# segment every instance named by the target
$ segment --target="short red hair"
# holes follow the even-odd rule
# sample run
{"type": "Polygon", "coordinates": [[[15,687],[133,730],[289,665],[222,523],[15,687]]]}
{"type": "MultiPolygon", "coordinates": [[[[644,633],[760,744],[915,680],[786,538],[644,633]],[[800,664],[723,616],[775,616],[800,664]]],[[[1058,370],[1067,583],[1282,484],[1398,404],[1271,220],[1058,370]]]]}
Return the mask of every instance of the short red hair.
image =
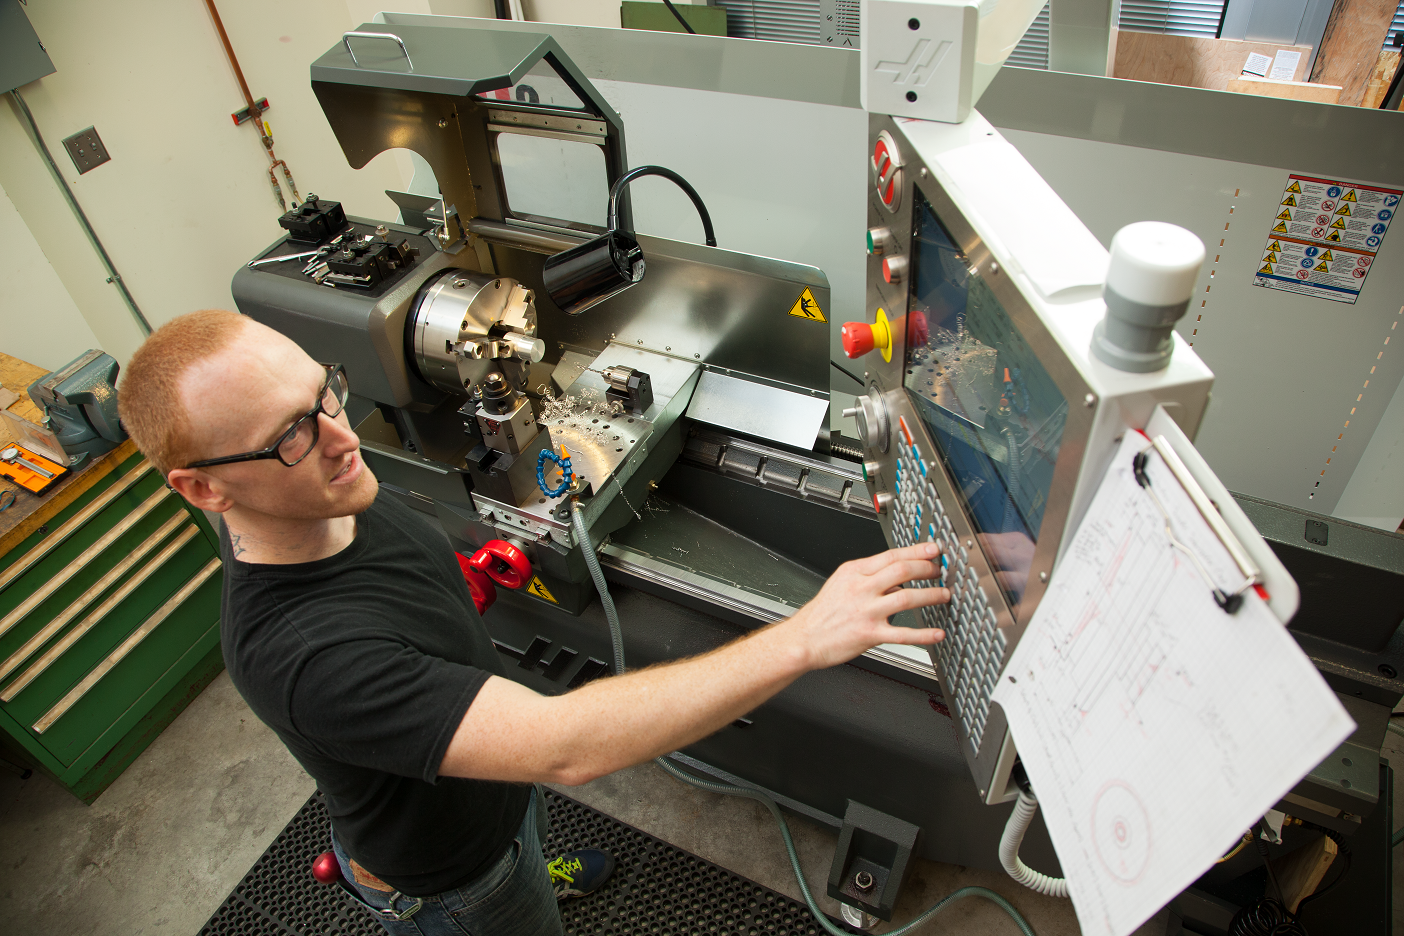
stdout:
{"type": "Polygon", "coordinates": [[[180,394],[180,382],[190,367],[227,349],[251,320],[240,314],[221,310],[202,310],[174,318],[152,333],[133,355],[122,372],[118,395],[119,413],[124,427],[142,452],[164,476],[198,458],[191,445],[192,424],[180,394]]]}

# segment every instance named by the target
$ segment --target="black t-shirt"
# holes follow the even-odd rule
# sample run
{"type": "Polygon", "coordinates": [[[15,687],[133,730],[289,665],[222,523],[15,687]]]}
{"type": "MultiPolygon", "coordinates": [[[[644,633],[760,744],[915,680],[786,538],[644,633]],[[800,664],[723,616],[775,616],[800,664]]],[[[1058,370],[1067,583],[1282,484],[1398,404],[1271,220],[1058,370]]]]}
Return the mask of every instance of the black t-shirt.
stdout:
{"type": "Polygon", "coordinates": [[[390,496],[380,496],[357,520],[357,538],[342,552],[317,562],[283,565],[250,564],[232,558],[227,535],[222,537],[224,583],[221,631],[224,658],[232,680],[256,715],[273,729],[324,792],[337,836],[351,857],[382,880],[409,896],[426,896],[462,885],[486,870],[508,847],[525,815],[530,786],[438,776],[438,769],[457,726],[489,674],[503,674],[497,653],[474,606],[454,554],[442,530],[390,496]]]}

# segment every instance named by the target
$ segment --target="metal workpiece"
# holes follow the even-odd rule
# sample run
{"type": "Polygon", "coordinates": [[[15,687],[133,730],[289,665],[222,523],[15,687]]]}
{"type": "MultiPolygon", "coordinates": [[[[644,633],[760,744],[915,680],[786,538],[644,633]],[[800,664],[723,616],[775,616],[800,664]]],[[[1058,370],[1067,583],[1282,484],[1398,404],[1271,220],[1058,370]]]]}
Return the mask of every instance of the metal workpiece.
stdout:
{"type": "Polygon", "coordinates": [[[537,337],[537,317],[532,292],[511,278],[449,269],[428,282],[413,308],[412,335],[415,368],[425,381],[448,393],[462,394],[481,384],[491,373],[505,374],[514,386],[521,386],[529,365],[543,359],[546,347],[537,337]]]}

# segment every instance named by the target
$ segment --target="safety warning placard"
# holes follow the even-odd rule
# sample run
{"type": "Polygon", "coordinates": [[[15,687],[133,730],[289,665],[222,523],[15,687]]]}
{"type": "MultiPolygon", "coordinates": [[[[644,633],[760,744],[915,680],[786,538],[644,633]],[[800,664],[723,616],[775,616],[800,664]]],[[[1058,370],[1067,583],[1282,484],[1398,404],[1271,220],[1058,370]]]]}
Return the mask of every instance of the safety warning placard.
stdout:
{"type": "Polygon", "coordinates": [[[789,315],[820,322],[827,321],[810,289],[806,287],[789,311],[789,315]]]}
{"type": "Polygon", "coordinates": [[[1255,274],[1254,285],[1283,290],[1339,302],[1354,303],[1368,275],[1404,191],[1337,180],[1329,180],[1290,174],[1255,274]]]}

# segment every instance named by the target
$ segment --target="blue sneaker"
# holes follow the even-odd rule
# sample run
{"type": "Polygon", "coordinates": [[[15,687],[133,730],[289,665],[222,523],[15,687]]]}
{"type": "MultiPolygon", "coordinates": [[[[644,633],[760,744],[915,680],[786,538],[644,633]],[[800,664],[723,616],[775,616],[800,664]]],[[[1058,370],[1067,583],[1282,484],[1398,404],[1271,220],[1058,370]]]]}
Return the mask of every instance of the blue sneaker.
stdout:
{"type": "Polygon", "coordinates": [[[550,861],[547,865],[556,897],[560,899],[584,896],[596,890],[606,882],[615,868],[615,860],[612,855],[597,849],[584,849],[567,853],[550,861]]]}

